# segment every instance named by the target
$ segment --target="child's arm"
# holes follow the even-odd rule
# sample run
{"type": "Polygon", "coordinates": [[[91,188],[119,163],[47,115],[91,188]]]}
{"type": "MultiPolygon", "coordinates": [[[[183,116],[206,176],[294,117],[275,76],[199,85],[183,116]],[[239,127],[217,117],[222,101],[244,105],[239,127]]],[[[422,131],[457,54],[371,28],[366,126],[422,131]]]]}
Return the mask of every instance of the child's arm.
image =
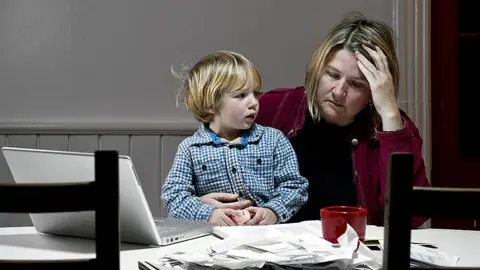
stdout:
{"type": "Polygon", "coordinates": [[[183,219],[192,220],[207,221],[212,213],[216,208],[215,206],[207,205],[202,203],[196,193],[193,182],[195,177],[193,169],[193,162],[183,143],[178,148],[172,167],[168,175],[162,188],[162,199],[164,200],[167,213],[169,218],[183,219]]]}
{"type": "Polygon", "coordinates": [[[274,176],[275,186],[273,198],[262,207],[270,208],[277,216],[279,224],[288,221],[306,202],[308,198],[308,180],[300,175],[297,158],[292,146],[285,136],[280,132],[278,132],[277,143],[274,154],[274,176]]]}

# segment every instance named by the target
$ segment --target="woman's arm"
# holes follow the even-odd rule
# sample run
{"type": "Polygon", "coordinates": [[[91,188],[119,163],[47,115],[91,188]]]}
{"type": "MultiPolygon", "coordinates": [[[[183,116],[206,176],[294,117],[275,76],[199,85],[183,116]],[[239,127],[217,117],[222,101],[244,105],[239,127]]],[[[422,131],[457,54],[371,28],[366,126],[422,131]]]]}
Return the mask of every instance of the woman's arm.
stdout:
{"type": "MultiPolygon", "coordinates": [[[[373,48],[363,45],[364,48],[375,62],[374,66],[361,52],[356,52],[358,66],[367,79],[369,83],[373,105],[382,120],[382,128],[378,127],[376,131],[376,136],[380,145],[380,149],[379,160],[381,176],[381,192],[378,203],[382,209],[384,208],[386,177],[386,169],[389,155],[394,152],[411,152],[414,156],[414,186],[428,186],[429,183],[426,177],[426,172],[422,155],[422,145],[423,141],[419,134],[417,127],[414,124],[406,115],[402,115],[399,109],[396,99],[396,87],[384,52],[377,46],[373,48]]],[[[412,227],[418,227],[426,221],[425,217],[413,219],[412,227]]]]}
{"type": "MultiPolygon", "coordinates": [[[[381,180],[380,184],[381,188],[381,192],[378,203],[383,209],[385,197],[386,183],[386,171],[389,157],[392,152],[411,152],[414,156],[414,186],[430,186],[426,176],[426,171],[422,154],[422,147],[423,141],[415,124],[405,115],[402,117],[403,121],[403,128],[393,131],[376,131],[376,136],[380,146],[379,165],[380,163],[381,180]]],[[[416,228],[422,225],[427,219],[423,217],[416,217],[412,219],[412,227],[416,228]]]]}

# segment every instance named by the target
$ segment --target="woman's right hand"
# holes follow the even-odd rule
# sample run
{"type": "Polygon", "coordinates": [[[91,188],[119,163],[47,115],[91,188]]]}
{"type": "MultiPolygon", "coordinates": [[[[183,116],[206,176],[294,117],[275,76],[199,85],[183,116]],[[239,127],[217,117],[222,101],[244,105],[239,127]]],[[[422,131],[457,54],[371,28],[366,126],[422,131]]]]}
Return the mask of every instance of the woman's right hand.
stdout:
{"type": "Polygon", "coordinates": [[[239,210],[252,206],[252,202],[250,200],[246,200],[238,201],[238,194],[222,193],[210,193],[200,197],[201,202],[205,204],[214,206],[220,209],[224,209],[227,208],[239,210]]]}

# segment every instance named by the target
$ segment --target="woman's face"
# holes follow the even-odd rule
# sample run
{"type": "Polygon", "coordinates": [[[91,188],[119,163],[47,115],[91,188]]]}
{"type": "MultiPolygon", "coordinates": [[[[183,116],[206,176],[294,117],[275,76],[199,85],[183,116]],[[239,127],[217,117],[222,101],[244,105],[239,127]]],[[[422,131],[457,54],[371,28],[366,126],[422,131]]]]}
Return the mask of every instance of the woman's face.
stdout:
{"type": "Polygon", "coordinates": [[[358,67],[357,63],[357,59],[352,52],[343,49],[334,52],[333,56],[324,69],[324,71],[320,78],[316,95],[317,107],[319,105],[321,117],[329,123],[341,126],[345,126],[353,122],[357,114],[366,106],[371,97],[370,88],[368,82],[358,67]]]}

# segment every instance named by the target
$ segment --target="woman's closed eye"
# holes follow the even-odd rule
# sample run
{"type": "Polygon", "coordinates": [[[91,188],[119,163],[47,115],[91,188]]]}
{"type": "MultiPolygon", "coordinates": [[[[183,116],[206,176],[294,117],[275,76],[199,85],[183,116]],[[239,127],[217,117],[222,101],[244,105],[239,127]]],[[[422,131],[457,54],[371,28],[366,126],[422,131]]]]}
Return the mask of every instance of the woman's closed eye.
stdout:
{"type": "Polygon", "coordinates": [[[327,71],[327,75],[334,79],[339,79],[342,77],[338,74],[330,71],[327,71]]]}
{"type": "Polygon", "coordinates": [[[359,89],[364,88],[365,86],[364,84],[356,81],[351,81],[350,83],[352,87],[359,89]]]}

